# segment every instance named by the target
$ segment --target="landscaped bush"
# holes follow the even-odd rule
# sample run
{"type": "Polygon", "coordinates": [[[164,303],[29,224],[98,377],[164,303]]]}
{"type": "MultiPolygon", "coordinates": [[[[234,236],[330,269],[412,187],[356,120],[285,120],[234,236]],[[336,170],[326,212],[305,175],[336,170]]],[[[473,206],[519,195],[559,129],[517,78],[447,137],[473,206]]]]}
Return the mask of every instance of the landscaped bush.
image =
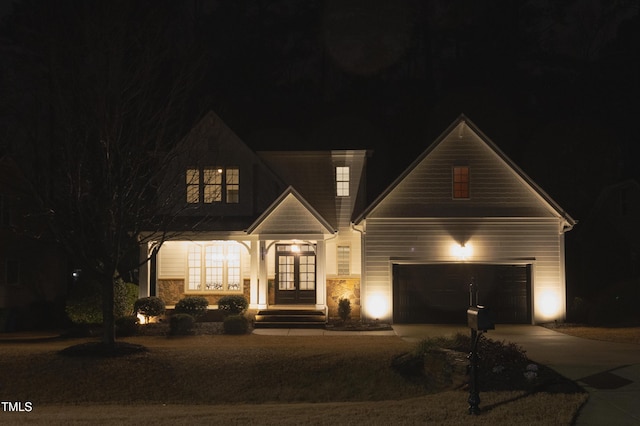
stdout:
{"type": "MultiPolygon", "coordinates": [[[[538,366],[534,364],[527,358],[525,349],[516,344],[493,340],[482,334],[478,340],[477,351],[479,358],[478,378],[483,390],[499,391],[503,390],[530,389],[542,382],[539,378],[544,369],[538,370],[538,366]]],[[[417,343],[412,356],[427,360],[440,348],[452,350],[468,354],[471,349],[471,336],[458,333],[454,336],[430,338],[417,343]]]]}
{"type": "Polygon", "coordinates": [[[97,324],[102,323],[102,305],[100,291],[100,286],[95,283],[93,285],[89,284],[85,286],[79,285],[74,288],[66,302],[65,311],[70,320],[76,324],[97,324]]]}
{"type": "Polygon", "coordinates": [[[139,321],[138,317],[129,315],[121,317],[116,320],[116,334],[121,337],[132,336],[136,334],[138,329],[139,321]]]}
{"type": "Polygon", "coordinates": [[[238,314],[234,314],[226,317],[223,322],[223,328],[225,334],[235,334],[233,335],[246,334],[249,328],[249,324],[248,320],[244,315],[238,314]]]}
{"type": "Polygon", "coordinates": [[[248,307],[248,301],[244,296],[240,295],[228,295],[221,298],[218,303],[218,309],[226,315],[236,315],[244,313],[248,307]]]}
{"type": "Polygon", "coordinates": [[[195,323],[194,317],[188,314],[180,313],[174,314],[170,317],[170,335],[189,335],[193,334],[193,330],[195,323]]]}
{"type": "Polygon", "coordinates": [[[341,298],[338,303],[338,314],[340,318],[344,321],[347,321],[350,317],[351,311],[351,307],[350,300],[345,298],[341,298]]]}
{"type": "Polygon", "coordinates": [[[154,296],[137,299],[134,305],[134,314],[142,314],[145,318],[145,322],[149,322],[149,317],[155,317],[161,315],[165,312],[166,308],[164,301],[161,298],[154,296]]]}
{"type": "Polygon", "coordinates": [[[207,313],[208,302],[206,298],[202,296],[187,296],[177,302],[174,309],[174,314],[188,314],[194,317],[195,320],[201,317],[207,313]]]}
{"type": "Polygon", "coordinates": [[[114,290],[114,313],[116,318],[132,315],[134,311],[134,305],[139,293],[139,286],[133,283],[129,283],[120,279],[115,281],[114,290]]]}
{"type": "MultiPolygon", "coordinates": [[[[99,324],[103,322],[102,308],[102,289],[100,283],[94,280],[80,282],[74,285],[65,307],[65,311],[70,320],[77,324],[99,324]]],[[[138,292],[138,286],[131,283],[127,283],[120,279],[114,281],[114,314],[116,318],[129,315],[133,312],[134,305],[138,292]]]]}

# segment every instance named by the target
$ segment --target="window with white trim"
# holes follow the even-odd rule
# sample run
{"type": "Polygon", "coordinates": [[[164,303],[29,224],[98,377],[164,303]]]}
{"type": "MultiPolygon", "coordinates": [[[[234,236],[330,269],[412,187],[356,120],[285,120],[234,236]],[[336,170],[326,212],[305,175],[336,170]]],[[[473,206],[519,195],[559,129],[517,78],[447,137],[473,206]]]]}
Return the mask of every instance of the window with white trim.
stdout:
{"type": "Polygon", "coordinates": [[[454,166],[452,172],[452,194],[454,199],[466,199],[470,198],[470,174],[468,166],[454,166]]]}
{"type": "Polygon", "coordinates": [[[337,275],[342,276],[350,275],[350,246],[337,246],[337,275]]]}
{"type": "Polygon", "coordinates": [[[349,195],[350,172],[350,168],[347,166],[337,166],[336,169],[336,195],[339,197],[348,197],[349,195]]]}
{"type": "Polygon", "coordinates": [[[186,170],[186,201],[191,204],[197,204],[201,203],[208,204],[222,202],[231,204],[235,203],[239,203],[239,189],[240,183],[238,167],[214,167],[212,168],[190,168],[186,170]]]}
{"type": "Polygon", "coordinates": [[[203,245],[195,244],[189,245],[187,263],[188,267],[187,278],[187,291],[242,291],[241,278],[241,246],[234,242],[227,242],[221,241],[203,245]]]}

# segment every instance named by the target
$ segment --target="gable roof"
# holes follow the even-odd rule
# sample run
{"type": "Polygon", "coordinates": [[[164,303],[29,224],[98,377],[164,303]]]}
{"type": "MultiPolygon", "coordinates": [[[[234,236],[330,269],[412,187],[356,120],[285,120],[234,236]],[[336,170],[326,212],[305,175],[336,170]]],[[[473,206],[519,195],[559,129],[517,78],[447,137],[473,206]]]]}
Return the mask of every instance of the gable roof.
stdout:
{"type": "Polygon", "coordinates": [[[310,234],[324,232],[334,234],[336,231],[329,222],[325,219],[290,185],[271,205],[271,206],[262,213],[246,231],[248,235],[263,227],[273,226],[265,233],[274,234],[285,233],[289,234],[308,233],[310,234]],[[288,202],[293,202],[287,206],[287,211],[283,217],[277,217],[280,215],[279,208],[288,202]],[[316,229],[296,229],[296,224],[303,227],[310,225],[316,229]]]}
{"type": "Polygon", "coordinates": [[[564,226],[565,230],[569,230],[575,225],[576,221],[566,212],[543,190],[503,152],[472,122],[462,113],[421,155],[416,158],[408,168],[385,189],[356,219],[354,223],[359,224],[371,214],[376,207],[380,205],[385,198],[399,186],[405,179],[415,169],[445,140],[450,136],[455,129],[462,124],[466,126],[479,137],[479,138],[491,151],[501,159],[518,178],[528,186],[542,203],[553,213],[564,220],[564,226]]]}

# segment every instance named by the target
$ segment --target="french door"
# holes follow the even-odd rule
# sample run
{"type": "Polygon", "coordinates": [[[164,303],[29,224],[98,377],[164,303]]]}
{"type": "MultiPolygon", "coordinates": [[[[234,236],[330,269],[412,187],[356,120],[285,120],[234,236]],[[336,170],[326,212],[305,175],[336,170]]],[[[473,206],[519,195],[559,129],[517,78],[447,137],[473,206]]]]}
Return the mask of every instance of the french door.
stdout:
{"type": "Polygon", "coordinates": [[[315,304],[316,298],[316,263],[315,246],[311,244],[280,244],[276,246],[276,267],[275,298],[276,304],[315,304]]]}

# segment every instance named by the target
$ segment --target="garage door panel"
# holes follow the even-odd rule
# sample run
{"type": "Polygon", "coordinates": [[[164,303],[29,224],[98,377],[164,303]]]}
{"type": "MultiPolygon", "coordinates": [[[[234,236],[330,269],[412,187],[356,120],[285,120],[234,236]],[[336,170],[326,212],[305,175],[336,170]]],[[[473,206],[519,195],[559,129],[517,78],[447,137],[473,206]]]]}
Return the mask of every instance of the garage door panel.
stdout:
{"type": "Polygon", "coordinates": [[[469,285],[473,279],[477,289],[477,302],[491,308],[497,323],[530,323],[530,267],[522,265],[435,264],[437,265],[393,265],[394,291],[394,323],[466,323],[466,310],[470,304],[469,285]]]}

